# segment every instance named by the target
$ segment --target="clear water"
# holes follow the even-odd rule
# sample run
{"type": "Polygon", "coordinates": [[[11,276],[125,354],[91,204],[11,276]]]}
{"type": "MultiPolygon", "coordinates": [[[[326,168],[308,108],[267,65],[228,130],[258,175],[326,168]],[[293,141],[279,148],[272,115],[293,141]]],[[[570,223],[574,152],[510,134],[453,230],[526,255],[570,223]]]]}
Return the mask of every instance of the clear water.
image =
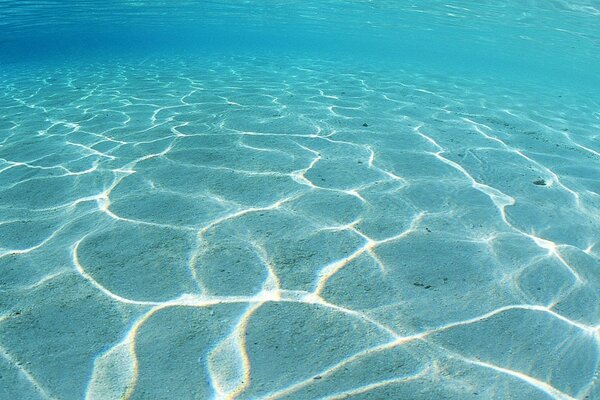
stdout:
{"type": "Polygon", "coordinates": [[[593,0],[513,1],[292,1],[0,1],[0,399],[599,399],[600,253],[600,5],[593,0]]]}

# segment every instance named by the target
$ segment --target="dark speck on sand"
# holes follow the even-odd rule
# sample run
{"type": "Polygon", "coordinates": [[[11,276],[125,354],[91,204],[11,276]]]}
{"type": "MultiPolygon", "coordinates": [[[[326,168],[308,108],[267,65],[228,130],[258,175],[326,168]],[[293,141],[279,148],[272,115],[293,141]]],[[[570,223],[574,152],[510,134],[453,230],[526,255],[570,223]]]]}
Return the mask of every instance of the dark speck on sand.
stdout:
{"type": "Polygon", "coordinates": [[[546,186],[546,181],[542,179],[539,179],[533,182],[535,185],[542,186],[546,186]]]}
{"type": "Polygon", "coordinates": [[[429,289],[433,287],[434,286],[428,285],[426,285],[422,283],[418,282],[414,282],[413,285],[419,287],[423,287],[425,289],[429,289]]]}

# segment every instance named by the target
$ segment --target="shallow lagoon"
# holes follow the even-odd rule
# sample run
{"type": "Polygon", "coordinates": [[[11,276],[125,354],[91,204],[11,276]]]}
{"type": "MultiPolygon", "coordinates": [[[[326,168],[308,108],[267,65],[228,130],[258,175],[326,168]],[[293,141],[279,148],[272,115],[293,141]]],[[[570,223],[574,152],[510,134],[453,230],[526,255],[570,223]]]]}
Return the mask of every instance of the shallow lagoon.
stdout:
{"type": "Polygon", "coordinates": [[[0,270],[0,399],[209,399],[478,399],[600,399],[596,381],[599,360],[598,331],[600,288],[600,97],[578,79],[548,73],[526,80],[510,67],[505,74],[468,71],[424,62],[378,61],[271,49],[255,56],[246,52],[194,52],[28,62],[20,60],[4,64],[0,77],[0,270]]]}

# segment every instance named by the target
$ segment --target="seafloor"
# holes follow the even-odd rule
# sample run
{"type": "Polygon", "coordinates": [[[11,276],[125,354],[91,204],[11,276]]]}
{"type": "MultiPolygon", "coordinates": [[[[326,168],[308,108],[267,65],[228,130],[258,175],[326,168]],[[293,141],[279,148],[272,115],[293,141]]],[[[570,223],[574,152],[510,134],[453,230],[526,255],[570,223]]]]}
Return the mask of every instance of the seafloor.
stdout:
{"type": "Polygon", "coordinates": [[[242,57],[238,58],[177,58],[29,67],[14,65],[0,71],[0,310],[0,388],[1,399],[400,399],[599,399],[600,239],[600,102],[574,93],[482,79],[463,80],[412,69],[360,68],[343,62],[242,57]]]}

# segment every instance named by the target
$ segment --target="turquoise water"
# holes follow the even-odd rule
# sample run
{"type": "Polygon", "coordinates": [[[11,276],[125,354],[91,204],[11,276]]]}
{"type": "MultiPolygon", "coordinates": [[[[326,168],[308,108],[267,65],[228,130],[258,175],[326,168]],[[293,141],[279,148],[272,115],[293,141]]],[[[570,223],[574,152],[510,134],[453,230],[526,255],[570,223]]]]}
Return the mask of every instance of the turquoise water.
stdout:
{"type": "Polygon", "coordinates": [[[600,399],[600,4],[592,0],[496,2],[436,1],[118,1],[0,1],[0,399],[600,399]]]}

